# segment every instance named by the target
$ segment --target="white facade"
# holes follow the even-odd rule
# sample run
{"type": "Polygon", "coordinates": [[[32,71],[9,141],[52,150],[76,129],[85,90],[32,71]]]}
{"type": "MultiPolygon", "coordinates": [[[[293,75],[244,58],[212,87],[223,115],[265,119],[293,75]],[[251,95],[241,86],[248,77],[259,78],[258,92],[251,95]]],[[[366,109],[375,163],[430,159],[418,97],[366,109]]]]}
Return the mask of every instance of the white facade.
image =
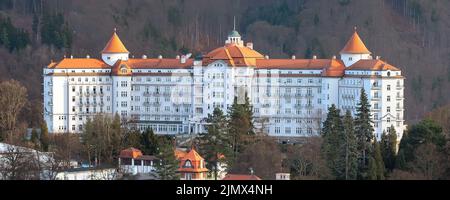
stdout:
{"type": "Polygon", "coordinates": [[[81,168],[76,168],[78,169],[73,169],[64,171],[57,173],[56,178],[56,180],[115,180],[118,178],[118,174],[116,169],[114,168],[98,169],[92,168],[87,169],[81,168]]]}
{"type": "MultiPolygon", "coordinates": [[[[213,59],[209,60],[180,58],[172,59],[154,58],[128,59],[128,54],[120,53],[116,55],[101,55],[108,67],[73,68],[59,67],[64,62],[70,62],[69,57],[58,63],[53,63],[44,69],[44,116],[50,131],[54,133],[71,132],[80,132],[87,117],[100,113],[112,114],[117,113],[132,126],[141,130],[152,128],[157,134],[187,134],[204,132],[204,118],[217,107],[226,111],[233,103],[235,96],[242,103],[245,92],[251,101],[256,122],[264,121],[264,128],[271,136],[298,137],[317,135],[326,116],[328,107],[334,104],[343,112],[350,110],[354,115],[359,99],[361,88],[365,89],[371,104],[376,137],[380,138],[383,131],[394,125],[400,139],[404,129],[404,78],[399,69],[383,67],[388,63],[373,59],[369,54],[342,54],[340,59],[286,59],[279,61],[265,57],[254,59],[255,63],[244,61],[251,64],[239,65],[229,60],[213,59]],[[328,63],[342,63],[342,75],[328,75],[328,63]],[[114,63],[108,62],[107,57],[121,57],[114,63]],[[317,66],[307,65],[301,63],[318,63],[317,66]],[[381,68],[370,68],[379,64],[381,68]]],[[[244,47],[240,35],[233,33],[226,41],[226,48],[234,45],[242,52],[249,52],[250,46],[244,47]]],[[[228,49],[230,58],[234,59],[232,49],[228,49]]],[[[255,125],[261,128],[261,122],[255,125]]],[[[220,53],[215,58],[220,58],[220,53]]]]}

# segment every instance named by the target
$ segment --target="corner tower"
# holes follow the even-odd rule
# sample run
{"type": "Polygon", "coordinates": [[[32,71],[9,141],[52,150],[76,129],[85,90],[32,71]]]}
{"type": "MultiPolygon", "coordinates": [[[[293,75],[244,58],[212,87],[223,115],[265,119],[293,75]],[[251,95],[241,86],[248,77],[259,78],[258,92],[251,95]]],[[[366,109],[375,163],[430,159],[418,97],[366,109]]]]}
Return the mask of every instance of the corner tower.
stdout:
{"type": "Polygon", "coordinates": [[[345,46],[340,52],[341,59],[344,63],[347,68],[360,60],[365,59],[370,59],[371,52],[369,51],[361,39],[355,27],[354,33],[353,34],[350,39],[345,46]]]}
{"type": "Polygon", "coordinates": [[[101,53],[102,57],[102,60],[110,66],[112,66],[119,60],[125,61],[128,60],[129,56],[129,52],[124,45],[116,33],[116,29],[114,29],[114,32],[111,38],[104,48],[101,53]]]}

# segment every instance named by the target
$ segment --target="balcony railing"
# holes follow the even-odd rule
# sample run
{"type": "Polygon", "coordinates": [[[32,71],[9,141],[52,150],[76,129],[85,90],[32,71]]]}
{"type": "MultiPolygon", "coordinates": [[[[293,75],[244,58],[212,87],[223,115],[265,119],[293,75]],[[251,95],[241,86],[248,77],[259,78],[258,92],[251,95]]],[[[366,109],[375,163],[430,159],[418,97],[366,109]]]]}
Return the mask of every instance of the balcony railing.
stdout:
{"type": "Polygon", "coordinates": [[[375,96],[374,98],[373,96],[371,100],[374,101],[378,101],[382,99],[378,96],[375,96]]]}
{"type": "Polygon", "coordinates": [[[370,88],[373,90],[381,90],[381,86],[375,85],[374,85],[370,88]]]}

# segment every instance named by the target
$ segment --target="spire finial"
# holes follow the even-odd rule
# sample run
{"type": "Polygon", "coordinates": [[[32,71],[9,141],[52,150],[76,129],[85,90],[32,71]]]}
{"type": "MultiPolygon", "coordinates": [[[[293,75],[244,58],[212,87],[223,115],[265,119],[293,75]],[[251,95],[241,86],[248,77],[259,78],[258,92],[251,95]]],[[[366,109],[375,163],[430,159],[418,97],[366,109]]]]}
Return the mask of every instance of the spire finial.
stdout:
{"type": "Polygon", "coordinates": [[[235,16],[233,16],[233,30],[236,30],[235,26],[236,28],[236,23],[235,16]]]}
{"type": "Polygon", "coordinates": [[[117,28],[115,26],[114,31],[115,34],[117,32],[117,28]]]}
{"type": "Polygon", "coordinates": [[[355,24],[354,29],[355,33],[357,30],[357,26],[355,24]]]}

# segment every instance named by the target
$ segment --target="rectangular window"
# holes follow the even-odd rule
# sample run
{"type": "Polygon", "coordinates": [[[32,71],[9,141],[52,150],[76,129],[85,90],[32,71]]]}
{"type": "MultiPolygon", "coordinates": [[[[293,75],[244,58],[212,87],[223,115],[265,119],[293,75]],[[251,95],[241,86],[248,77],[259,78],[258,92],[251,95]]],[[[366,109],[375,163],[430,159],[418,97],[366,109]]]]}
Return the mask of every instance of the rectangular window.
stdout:
{"type": "Polygon", "coordinates": [[[286,127],[285,130],[285,134],[291,134],[291,127],[286,127]]]}
{"type": "Polygon", "coordinates": [[[121,81],[121,87],[127,87],[127,81],[121,81]]]}
{"type": "Polygon", "coordinates": [[[278,134],[280,133],[280,127],[275,127],[275,133],[278,134]]]}

